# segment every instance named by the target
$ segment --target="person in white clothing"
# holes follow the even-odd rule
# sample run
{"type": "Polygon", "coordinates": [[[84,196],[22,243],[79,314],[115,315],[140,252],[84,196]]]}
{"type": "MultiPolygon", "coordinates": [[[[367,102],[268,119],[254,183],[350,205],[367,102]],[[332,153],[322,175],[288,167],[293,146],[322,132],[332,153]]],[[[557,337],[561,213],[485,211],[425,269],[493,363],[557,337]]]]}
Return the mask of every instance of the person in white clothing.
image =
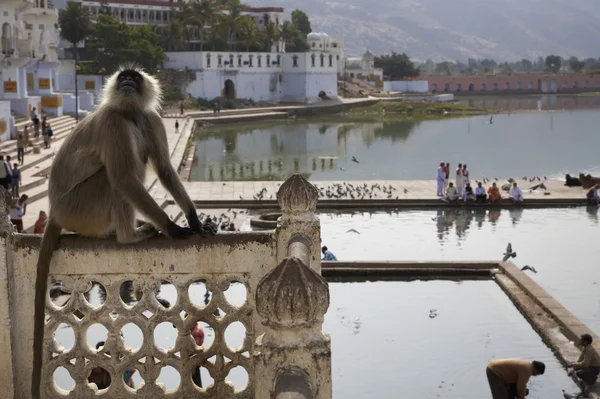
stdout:
{"type": "Polygon", "coordinates": [[[443,161],[440,165],[437,170],[437,196],[440,197],[443,195],[444,184],[445,176],[446,178],[444,165],[443,161]]]}
{"type": "Polygon", "coordinates": [[[459,195],[456,188],[451,181],[448,188],[447,188],[445,197],[442,199],[445,201],[454,201],[458,199],[459,195]]]}
{"type": "Polygon", "coordinates": [[[464,182],[464,186],[467,186],[465,185],[470,184],[469,173],[468,169],[467,171],[467,166],[465,163],[463,166],[462,174],[464,182]]]}
{"type": "Polygon", "coordinates": [[[522,191],[520,187],[518,187],[517,182],[513,182],[513,185],[509,192],[509,195],[514,203],[516,204],[518,203],[522,203],[524,199],[522,191]]]}
{"type": "Polygon", "coordinates": [[[457,192],[459,196],[462,196],[464,184],[464,179],[462,175],[462,164],[458,164],[456,171],[455,183],[457,192]]]}

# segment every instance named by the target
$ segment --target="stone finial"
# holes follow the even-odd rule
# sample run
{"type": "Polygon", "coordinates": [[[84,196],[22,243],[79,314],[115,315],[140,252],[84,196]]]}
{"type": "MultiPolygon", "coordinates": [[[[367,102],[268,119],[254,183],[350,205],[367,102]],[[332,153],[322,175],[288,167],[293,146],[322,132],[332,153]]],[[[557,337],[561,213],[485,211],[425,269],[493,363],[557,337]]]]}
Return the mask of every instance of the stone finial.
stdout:
{"type": "Polygon", "coordinates": [[[299,174],[294,174],[281,185],[277,193],[277,200],[279,205],[284,212],[315,212],[319,195],[318,189],[299,174]]]}
{"type": "Polygon", "coordinates": [[[291,257],[283,260],[275,269],[270,272],[259,282],[256,293],[256,305],[258,314],[272,324],[291,327],[311,325],[315,321],[323,318],[329,306],[329,291],[327,282],[323,277],[308,267],[299,259],[299,258],[291,257]]]}

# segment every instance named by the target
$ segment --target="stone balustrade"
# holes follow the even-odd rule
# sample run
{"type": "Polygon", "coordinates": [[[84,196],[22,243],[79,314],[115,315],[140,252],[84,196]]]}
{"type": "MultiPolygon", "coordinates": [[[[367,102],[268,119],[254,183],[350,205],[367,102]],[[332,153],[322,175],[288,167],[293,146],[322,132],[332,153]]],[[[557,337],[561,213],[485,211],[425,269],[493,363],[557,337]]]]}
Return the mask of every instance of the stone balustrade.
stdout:
{"type": "MultiPolygon", "coordinates": [[[[86,398],[100,394],[113,398],[144,397],[269,398],[293,392],[300,398],[332,398],[330,338],[322,333],[322,322],[329,305],[328,283],[320,276],[320,226],[316,215],[317,189],[300,176],[296,174],[281,186],[277,198],[284,214],[276,231],[220,233],[214,237],[173,241],[161,236],[137,245],[120,245],[113,239],[92,239],[65,233],[51,264],[44,345],[43,392],[47,398],[64,397],[86,398]],[[200,321],[213,338],[199,347],[190,334],[191,326],[200,321]],[[101,391],[87,379],[99,370],[110,375],[110,386],[101,391]],[[179,376],[179,384],[169,389],[157,380],[166,367],[179,376]],[[241,368],[248,374],[246,386],[235,386],[228,377],[231,371],[241,368]],[[122,375],[133,366],[143,381],[131,388],[124,383],[122,375]],[[74,383],[70,390],[59,388],[54,382],[59,369],[64,377],[67,372],[74,383]],[[203,388],[195,385],[192,375],[201,366],[212,381],[204,381],[203,388]],[[136,345],[128,344],[122,332],[128,328],[136,330],[141,338],[136,345]],[[235,348],[229,340],[227,332],[234,325],[243,331],[235,348]],[[166,348],[159,330],[166,325],[172,332],[172,345],[166,348]],[[104,331],[104,344],[96,349],[97,342],[90,339],[91,331],[104,331]],[[68,345],[56,337],[72,336],[68,345]]],[[[41,236],[15,234],[8,218],[10,195],[0,188],[0,246],[0,314],[4,327],[0,332],[0,349],[4,354],[0,363],[0,386],[3,398],[29,398],[32,361],[34,283],[41,236]]]]}

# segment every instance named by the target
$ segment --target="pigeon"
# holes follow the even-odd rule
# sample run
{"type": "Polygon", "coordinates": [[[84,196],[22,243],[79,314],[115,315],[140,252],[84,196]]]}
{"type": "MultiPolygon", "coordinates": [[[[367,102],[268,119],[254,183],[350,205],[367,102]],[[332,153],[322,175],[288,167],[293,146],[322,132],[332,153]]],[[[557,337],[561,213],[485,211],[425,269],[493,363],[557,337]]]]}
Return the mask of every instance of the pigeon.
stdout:
{"type": "Polygon", "coordinates": [[[433,319],[434,318],[438,316],[437,311],[436,309],[431,309],[430,311],[429,318],[433,319]]]}
{"type": "Polygon", "coordinates": [[[525,271],[529,270],[533,272],[533,273],[537,273],[536,269],[534,267],[527,265],[526,265],[520,269],[522,270],[520,271],[525,271]]]}
{"type": "Polygon", "coordinates": [[[347,170],[341,167],[340,168],[341,171],[345,171],[347,170]]]}
{"type": "Polygon", "coordinates": [[[512,257],[513,258],[517,256],[516,252],[513,252],[511,243],[509,243],[506,250],[506,254],[505,252],[504,255],[502,262],[506,262],[508,259],[512,257]]]}
{"type": "Polygon", "coordinates": [[[353,155],[352,157],[352,161],[356,163],[360,163],[353,155]]]}
{"type": "Polygon", "coordinates": [[[493,124],[493,116],[491,116],[489,122],[489,124],[493,124]]]}
{"type": "Polygon", "coordinates": [[[353,229],[349,229],[347,232],[347,233],[349,232],[359,234],[361,233],[356,230],[352,228],[353,229]]]}

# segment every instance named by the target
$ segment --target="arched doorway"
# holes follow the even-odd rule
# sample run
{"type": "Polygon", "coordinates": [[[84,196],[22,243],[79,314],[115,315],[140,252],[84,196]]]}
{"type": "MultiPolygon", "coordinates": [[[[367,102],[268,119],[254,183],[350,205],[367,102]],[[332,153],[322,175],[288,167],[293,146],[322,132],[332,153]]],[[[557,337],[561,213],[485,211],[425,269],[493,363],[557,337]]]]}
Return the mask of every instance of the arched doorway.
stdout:
{"type": "Polygon", "coordinates": [[[232,80],[228,79],[225,81],[224,92],[224,97],[228,99],[235,99],[236,96],[235,91],[235,85],[232,80]]]}
{"type": "Polygon", "coordinates": [[[10,24],[5,22],[2,26],[1,38],[2,46],[2,53],[5,54],[9,54],[9,53],[12,48],[12,28],[10,24]]]}

